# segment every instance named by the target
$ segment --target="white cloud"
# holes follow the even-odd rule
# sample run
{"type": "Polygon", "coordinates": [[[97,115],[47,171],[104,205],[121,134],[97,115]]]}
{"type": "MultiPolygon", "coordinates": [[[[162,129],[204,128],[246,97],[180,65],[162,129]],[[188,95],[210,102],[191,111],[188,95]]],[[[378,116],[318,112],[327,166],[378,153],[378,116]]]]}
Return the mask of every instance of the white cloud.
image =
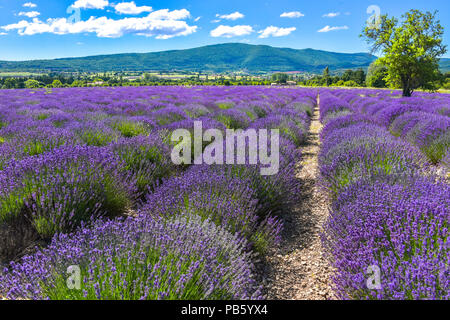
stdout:
{"type": "Polygon", "coordinates": [[[135,14],[140,14],[144,12],[152,12],[153,8],[149,6],[139,6],[141,7],[136,6],[135,2],[133,1],[131,2],[123,2],[118,4],[114,6],[116,12],[123,14],[128,14],[132,15],[135,14]]]}
{"type": "Polygon", "coordinates": [[[336,17],[340,15],[340,12],[329,12],[331,13],[324,14],[322,17],[332,18],[336,17]]]}
{"type": "Polygon", "coordinates": [[[149,14],[150,19],[172,20],[183,20],[189,18],[190,18],[190,13],[189,11],[185,9],[169,11],[168,9],[164,9],[156,11],[155,11],[149,14]]]}
{"type": "Polygon", "coordinates": [[[299,18],[304,16],[304,14],[298,11],[295,11],[291,12],[284,12],[284,13],[280,15],[280,17],[287,18],[299,18]]]}
{"type": "Polygon", "coordinates": [[[24,3],[23,6],[24,7],[33,8],[37,7],[37,5],[31,2],[26,2],[28,3],[24,3]]]}
{"type": "Polygon", "coordinates": [[[324,33],[332,31],[342,30],[346,30],[350,28],[347,26],[341,26],[331,27],[327,25],[323,28],[317,31],[323,33],[324,33]]]}
{"type": "Polygon", "coordinates": [[[40,15],[40,12],[34,11],[30,11],[32,12],[19,12],[18,16],[25,16],[29,18],[34,18],[40,15]]]}
{"type": "Polygon", "coordinates": [[[197,31],[197,26],[190,26],[184,20],[191,16],[187,9],[169,11],[167,8],[150,13],[148,16],[140,18],[127,18],[116,20],[105,17],[90,17],[88,20],[71,23],[65,18],[48,19],[44,22],[35,17],[32,22],[23,20],[15,24],[12,24],[1,27],[4,31],[17,30],[19,35],[30,35],[46,33],[50,33],[62,35],[66,34],[95,33],[98,37],[115,38],[123,36],[125,34],[135,34],[149,37],[153,36],[158,39],[167,39],[178,36],[183,36],[191,34],[197,31]]]}
{"type": "Polygon", "coordinates": [[[200,16],[198,17],[193,21],[197,22],[203,17],[200,16]]]}
{"type": "Polygon", "coordinates": [[[253,28],[251,26],[245,25],[239,25],[231,27],[231,26],[220,25],[215,29],[210,32],[211,37],[221,37],[230,38],[240,36],[248,35],[254,32],[253,28]]]}
{"type": "Polygon", "coordinates": [[[224,15],[216,14],[216,17],[220,19],[230,20],[234,21],[238,19],[244,18],[246,16],[239,12],[235,12],[233,13],[224,15]]]}
{"type": "MultiPolygon", "coordinates": [[[[0,27],[4,30],[7,31],[18,29],[17,30],[26,28],[27,27],[32,24],[32,23],[29,22],[25,20],[21,20],[21,21],[17,23],[4,26],[0,27]]],[[[33,19],[33,24],[34,23],[40,20],[38,19],[33,19]]]]}
{"type": "Polygon", "coordinates": [[[77,0],[72,6],[73,8],[88,9],[103,9],[110,4],[108,0],[77,0]]]}
{"type": "Polygon", "coordinates": [[[6,35],[8,34],[4,32],[0,32],[0,36],[6,35]]]}
{"type": "Polygon", "coordinates": [[[271,36],[274,37],[279,37],[286,36],[290,34],[297,29],[295,27],[287,28],[281,28],[273,26],[270,26],[263,30],[258,32],[260,34],[259,38],[267,38],[271,36]]]}

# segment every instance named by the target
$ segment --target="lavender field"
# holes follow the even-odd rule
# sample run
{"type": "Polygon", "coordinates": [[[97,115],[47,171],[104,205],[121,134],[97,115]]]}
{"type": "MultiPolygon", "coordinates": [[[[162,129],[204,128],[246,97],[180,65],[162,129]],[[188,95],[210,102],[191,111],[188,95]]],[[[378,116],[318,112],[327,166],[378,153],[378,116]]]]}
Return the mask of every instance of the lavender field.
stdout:
{"type": "MultiPolygon", "coordinates": [[[[304,164],[302,151],[307,144],[314,115],[321,115],[320,151],[317,155],[319,171],[314,182],[329,201],[322,209],[328,213],[320,235],[326,263],[334,270],[329,282],[336,299],[450,299],[449,247],[450,189],[449,185],[450,149],[450,96],[443,94],[415,93],[412,98],[402,98],[399,92],[380,90],[279,87],[200,87],[113,87],[19,90],[0,90],[0,298],[70,300],[96,299],[259,300],[267,298],[264,269],[260,265],[285,242],[284,225],[303,201],[305,184],[297,175],[304,164]],[[186,129],[194,136],[195,122],[201,122],[204,129],[217,129],[226,136],[227,130],[277,129],[279,133],[279,161],[277,174],[261,175],[262,163],[253,163],[247,154],[244,164],[174,164],[171,155],[175,145],[172,135],[176,129],[186,129]]],[[[234,140],[223,143],[239,147],[234,140]]],[[[202,143],[201,150],[208,150],[208,143],[202,143]]]]}
{"type": "Polygon", "coordinates": [[[448,96],[436,94],[416,94],[414,98],[406,99],[384,92],[372,92],[368,90],[344,91],[331,92],[321,91],[321,120],[325,125],[321,133],[322,147],[319,157],[320,183],[329,192],[332,199],[331,210],[323,235],[323,243],[329,259],[336,272],[333,280],[337,296],[344,299],[449,299],[450,280],[448,227],[450,215],[449,161],[450,131],[450,112],[448,96]],[[380,282],[371,287],[367,285],[368,268],[380,275],[380,282]]]}

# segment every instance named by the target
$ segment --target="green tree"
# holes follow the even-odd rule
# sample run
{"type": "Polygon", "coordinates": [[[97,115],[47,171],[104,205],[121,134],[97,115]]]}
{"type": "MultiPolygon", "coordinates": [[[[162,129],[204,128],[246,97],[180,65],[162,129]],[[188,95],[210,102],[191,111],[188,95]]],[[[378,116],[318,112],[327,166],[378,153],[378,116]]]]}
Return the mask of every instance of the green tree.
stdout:
{"type": "Polygon", "coordinates": [[[272,75],[272,81],[274,81],[280,84],[285,84],[288,80],[288,75],[284,73],[276,73],[272,75]]]}
{"type": "Polygon", "coordinates": [[[450,79],[446,79],[446,82],[443,83],[442,88],[448,90],[450,90],[450,79]]]}
{"type": "Polygon", "coordinates": [[[358,87],[358,83],[353,80],[350,80],[343,83],[345,84],[342,84],[346,87],[358,87]]]}
{"type": "Polygon", "coordinates": [[[25,87],[30,89],[39,88],[40,86],[39,81],[32,79],[28,79],[30,80],[25,81],[25,87]]]}
{"type": "Polygon", "coordinates": [[[324,83],[327,87],[330,85],[330,75],[329,68],[328,66],[324,69],[323,73],[323,77],[324,83]]]}
{"type": "Polygon", "coordinates": [[[71,84],[70,86],[73,87],[83,87],[84,85],[84,83],[82,81],[78,80],[74,80],[71,84]]]}
{"type": "Polygon", "coordinates": [[[381,62],[387,67],[387,76],[385,79],[390,86],[394,86],[399,83],[403,89],[403,96],[410,97],[415,89],[420,88],[431,90],[435,90],[435,82],[439,74],[439,70],[438,66],[439,58],[447,52],[446,46],[443,43],[443,36],[444,30],[440,23],[436,18],[437,11],[432,13],[428,12],[424,13],[418,10],[411,10],[403,15],[401,23],[395,17],[390,18],[386,15],[382,15],[375,25],[366,25],[361,36],[365,37],[369,44],[371,45],[372,53],[381,51],[385,55],[381,58],[381,62]]]}
{"type": "Polygon", "coordinates": [[[12,89],[16,88],[16,82],[17,82],[15,78],[6,78],[4,82],[4,87],[7,89],[12,89]]]}
{"type": "Polygon", "coordinates": [[[53,81],[51,87],[54,88],[59,88],[63,87],[63,86],[62,82],[58,79],[57,79],[53,81]]]}
{"type": "Polygon", "coordinates": [[[377,59],[369,66],[368,71],[366,78],[366,85],[369,87],[381,88],[385,88],[387,85],[385,78],[387,77],[388,71],[387,67],[380,61],[382,60],[377,59]]]}
{"type": "Polygon", "coordinates": [[[363,69],[359,68],[359,69],[353,72],[353,77],[351,80],[355,81],[358,85],[359,86],[365,86],[366,75],[363,69]]]}
{"type": "Polygon", "coordinates": [[[450,90],[450,72],[448,72],[442,76],[442,84],[441,86],[443,89],[450,90]]]}

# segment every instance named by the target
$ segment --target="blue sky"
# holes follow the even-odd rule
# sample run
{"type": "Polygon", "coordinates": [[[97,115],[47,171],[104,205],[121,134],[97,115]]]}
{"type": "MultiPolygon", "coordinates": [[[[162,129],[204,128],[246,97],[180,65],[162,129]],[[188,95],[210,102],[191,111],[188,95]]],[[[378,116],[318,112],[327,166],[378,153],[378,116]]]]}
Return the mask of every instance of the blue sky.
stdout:
{"type": "Polygon", "coordinates": [[[358,37],[365,22],[374,11],[368,12],[369,7],[391,15],[399,16],[410,9],[430,10],[439,10],[438,16],[446,31],[444,38],[445,44],[450,45],[450,6],[448,0],[395,0],[344,0],[340,1],[332,0],[220,0],[167,0],[161,1],[133,0],[0,0],[0,60],[22,60],[80,56],[132,52],[147,52],[189,48],[206,45],[228,42],[238,42],[296,48],[310,48],[340,52],[367,52],[368,48],[364,40],[358,37]]]}

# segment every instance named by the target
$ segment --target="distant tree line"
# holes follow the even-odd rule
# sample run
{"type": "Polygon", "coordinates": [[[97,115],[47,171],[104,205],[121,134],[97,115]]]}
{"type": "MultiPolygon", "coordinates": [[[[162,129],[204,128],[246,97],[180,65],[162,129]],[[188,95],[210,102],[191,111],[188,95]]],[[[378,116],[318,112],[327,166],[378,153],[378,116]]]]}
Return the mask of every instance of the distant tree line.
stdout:
{"type": "Polygon", "coordinates": [[[326,67],[322,75],[316,75],[309,79],[299,81],[299,85],[310,86],[334,86],[357,87],[366,87],[366,74],[363,69],[353,70],[347,70],[340,75],[331,75],[328,67],[326,67]]]}
{"type": "Polygon", "coordinates": [[[262,79],[256,80],[249,77],[241,79],[220,77],[216,79],[201,79],[197,76],[189,77],[181,79],[166,79],[159,77],[149,76],[146,74],[142,77],[137,77],[133,79],[127,79],[122,76],[98,76],[94,77],[86,76],[79,76],[79,77],[50,74],[39,76],[16,76],[0,77],[0,88],[4,89],[45,88],[79,87],[102,86],[157,86],[180,85],[208,85],[212,86],[217,85],[233,86],[240,85],[269,85],[272,83],[267,79],[262,79]]]}
{"type": "MultiPolygon", "coordinates": [[[[262,85],[267,86],[272,84],[283,85],[292,84],[317,87],[319,86],[358,87],[391,88],[401,88],[401,85],[393,86],[386,81],[388,73],[388,68],[382,64],[381,60],[377,60],[369,66],[367,74],[363,69],[351,70],[347,70],[341,74],[330,74],[329,67],[325,68],[322,75],[295,75],[284,73],[276,73],[267,77],[253,78],[249,76],[243,76],[238,79],[236,76],[221,76],[209,77],[207,74],[200,78],[200,74],[190,76],[180,79],[169,79],[156,76],[146,73],[140,76],[132,77],[127,77],[121,74],[92,74],[68,75],[55,73],[43,75],[17,76],[0,77],[0,88],[5,89],[20,89],[77,87],[106,86],[168,86],[172,85],[193,86],[203,85],[206,86],[255,86],[262,85]]],[[[450,89],[450,73],[440,74],[439,78],[435,82],[435,87],[438,88],[450,89]]]]}

